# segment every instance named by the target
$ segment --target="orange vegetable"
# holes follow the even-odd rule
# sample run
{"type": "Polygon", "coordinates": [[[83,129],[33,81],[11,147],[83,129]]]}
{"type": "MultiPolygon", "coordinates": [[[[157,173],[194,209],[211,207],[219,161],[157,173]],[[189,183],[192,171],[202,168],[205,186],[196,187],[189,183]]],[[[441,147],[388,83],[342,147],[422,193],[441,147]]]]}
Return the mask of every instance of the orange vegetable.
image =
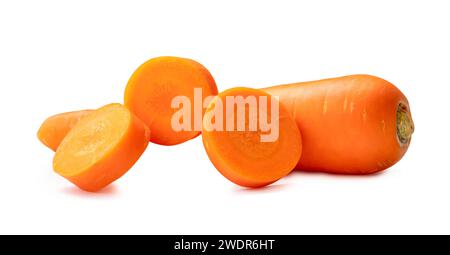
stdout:
{"type": "Polygon", "coordinates": [[[399,89],[383,79],[367,75],[352,75],[348,76],[322,80],[283,85],[262,89],[266,92],[279,96],[281,102],[290,112],[295,119],[302,133],[303,143],[303,153],[297,168],[303,170],[321,171],[333,173],[354,174],[368,174],[383,170],[391,166],[401,159],[408,148],[414,128],[408,101],[399,89]]]}
{"type": "Polygon", "coordinates": [[[207,69],[197,62],[186,58],[170,57],[159,57],[147,61],[136,70],[131,77],[127,85],[125,92],[125,105],[142,120],[149,127],[152,132],[151,141],[158,144],[167,145],[172,145],[182,143],[199,135],[201,131],[201,120],[202,116],[195,116],[196,112],[194,101],[194,88],[200,88],[202,92],[202,97],[196,102],[200,102],[200,112],[204,113],[201,102],[208,96],[217,94],[217,88],[213,78],[207,69]],[[171,107],[172,100],[177,96],[186,96],[192,102],[191,107],[191,113],[194,113],[191,120],[191,129],[187,130],[176,131],[172,127],[171,121],[176,109],[171,107]],[[194,119],[200,119],[198,129],[194,126],[196,122],[194,119]]]}
{"type": "Polygon", "coordinates": [[[149,132],[144,123],[140,120],[126,108],[119,104],[109,104],[94,111],[80,120],[77,125],[70,130],[59,146],[54,157],[53,163],[53,167],[56,172],[70,181],[82,189],[88,191],[96,191],[101,189],[120,177],[127,172],[138,159],[147,146],[148,142],[149,132]]]}
{"type": "Polygon", "coordinates": [[[211,101],[204,116],[202,134],[204,147],[211,161],[221,174],[238,185],[249,187],[261,187],[272,183],[283,177],[293,170],[300,158],[302,147],[302,138],[294,120],[280,104],[278,113],[272,111],[272,105],[279,102],[270,100],[270,95],[260,90],[245,88],[234,88],[222,92],[211,101]],[[258,109],[261,104],[261,96],[267,98],[267,110],[259,112],[257,116],[250,117],[249,112],[253,109],[249,103],[243,105],[245,114],[245,129],[238,132],[238,104],[230,105],[225,103],[228,96],[241,96],[246,100],[250,97],[255,97],[258,109]],[[278,138],[272,141],[261,141],[262,135],[269,131],[260,127],[250,129],[252,121],[257,120],[252,123],[262,123],[262,116],[267,116],[268,122],[278,121],[278,138]],[[228,129],[227,123],[233,123],[234,129],[228,129]],[[234,114],[227,114],[227,111],[234,112],[234,114]],[[225,116],[221,119],[219,115],[225,116]]]}
{"type": "Polygon", "coordinates": [[[80,110],[82,111],[77,111],[62,113],[52,116],[48,118],[44,121],[40,127],[37,135],[40,141],[49,148],[55,151],[58,147],[60,143],[66,135],[78,122],[82,118],[92,112],[92,110],[80,110]]]}

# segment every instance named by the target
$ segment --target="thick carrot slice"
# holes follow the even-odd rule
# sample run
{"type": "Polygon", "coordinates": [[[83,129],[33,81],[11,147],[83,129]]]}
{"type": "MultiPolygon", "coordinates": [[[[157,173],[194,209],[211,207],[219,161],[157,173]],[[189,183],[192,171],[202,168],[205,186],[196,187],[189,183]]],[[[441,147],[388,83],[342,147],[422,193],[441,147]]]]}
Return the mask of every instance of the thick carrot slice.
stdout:
{"type": "Polygon", "coordinates": [[[201,116],[198,116],[200,125],[197,131],[194,125],[195,120],[191,119],[191,129],[178,131],[172,128],[171,120],[176,110],[171,107],[172,100],[178,96],[185,96],[191,101],[191,108],[192,118],[195,118],[194,99],[194,88],[200,88],[203,96],[197,100],[200,104],[202,114],[205,112],[201,105],[202,100],[208,96],[217,94],[217,88],[213,78],[207,69],[197,62],[186,58],[170,57],[159,57],[147,61],[136,70],[131,77],[127,85],[125,92],[125,105],[143,121],[149,127],[152,132],[151,141],[158,144],[167,145],[172,145],[182,143],[199,135],[201,131],[201,116]]]}
{"type": "Polygon", "coordinates": [[[298,162],[302,151],[301,135],[294,120],[280,104],[278,114],[272,111],[272,104],[278,104],[278,100],[271,101],[271,96],[260,90],[245,88],[234,88],[222,92],[211,101],[207,109],[204,117],[202,134],[204,147],[211,161],[221,174],[238,185],[249,187],[261,187],[272,183],[283,177],[293,170],[298,162]],[[267,109],[258,112],[258,116],[250,117],[249,112],[254,109],[250,103],[244,105],[245,109],[245,130],[238,131],[238,104],[231,105],[226,103],[227,98],[241,96],[246,100],[250,98],[256,98],[257,109],[261,106],[262,97],[267,97],[267,109]],[[263,130],[260,125],[251,130],[251,122],[262,123],[262,116],[267,116],[267,121],[273,123],[278,122],[278,130],[277,139],[270,141],[261,141],[263,134],[268,134],[268,129],[263,130]],[[226,123],[233,123],[234,129],[229,129],[226,123]],[[222,122],[222,129],[216,124],[222,122]],[[219,105],[224,107],[215,108],[219,105]],[[223,116],[221,121],[219,115],[223,116]]]}
{"type": "Polygon", "coordinates": [[[62,113],[52,116],[48,118],[43,122],[38,131],[37,135],[40,141],[46,146],[56,152],[56,150],[63,139],[66,135],[78,122],[82,118],[92,112],[92,110],[80,110],[82,111],[77,111],[62,113]]]}
{"type": "Polygon", "coordinates": [[[279,96],[281,102],[289,111],[295,119],[302,133],[303,143],[303,153],[297,168],[303,170],[321,171],[333,173],[354,174],[368,174],[383,170],[391,166],[401,159],[408,148],[414,128],[408,101],[401,91],[392,84],[380,78],[368,75],[353,75],[323,80],[283,85],[262,89],[268,93],[279,96]]]}
{"type": "Polygon", "coordinates": [[[138,159],[147,146],[148,142],[149,131],[145,125],[125,107],[119,104],[109,104],[95,111],[81,119],[75,127],[68,133],[59,146],[54,157],[53,163],[53,167],[56,172],[70,181],[82,189],[88,191],[97,191],[111,183],[127,172],[138,159]]]}

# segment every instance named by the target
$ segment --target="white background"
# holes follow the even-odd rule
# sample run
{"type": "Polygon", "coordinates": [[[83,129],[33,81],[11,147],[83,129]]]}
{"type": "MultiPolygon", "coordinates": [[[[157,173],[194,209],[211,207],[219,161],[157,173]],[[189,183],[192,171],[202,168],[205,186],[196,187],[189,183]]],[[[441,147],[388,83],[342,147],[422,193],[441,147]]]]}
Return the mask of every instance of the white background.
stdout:
{"type": "Polygon", "coordinates": [[[447,1],[229,1],[157,1],[16,1],[0,1],[0,85],[1,89],[0,174],[0,233],[15,233],[182,234],[407,234],[450,233],[450,174],[449,159],[450,28],[450,9],[447,1]],[[220,90],[236,86],[259,87],[360,73],[377,75],[397,85],[409,99],[416,127],[410,149],[399,163],[383,173],[370,176],[342,176],[296,172],[265,189],[251,190],[240,188],[221,176],[208,159],[199,138],[177,146],[167,147],[151,144],[136,165],[122,178],[97,195],[83,192],[53,172],[51,165],[53,153],[37,141],[36,133],[41,123],[47,116],[60,112],[101,106],[110,102],[122,102],[125,85],[135,68],[148,59],[161,55],[171,55],[192,58],[204,64],[214,76],[220,90]]]}

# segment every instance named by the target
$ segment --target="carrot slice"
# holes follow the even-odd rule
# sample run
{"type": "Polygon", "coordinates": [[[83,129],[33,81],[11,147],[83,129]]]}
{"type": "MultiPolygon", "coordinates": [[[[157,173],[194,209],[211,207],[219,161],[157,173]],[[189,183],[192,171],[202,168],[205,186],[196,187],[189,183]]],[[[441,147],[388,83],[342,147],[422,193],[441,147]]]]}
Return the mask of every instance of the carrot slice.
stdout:
{"type": "MultiPolygon", "coordinates": [[[[189,59],[176,57],[159,57],[147,61],[136,70],[131,77],[126,87],[124,100],[127,107],[134,113],[149,127],[152,132],[150,141],[162,145],[173,145],[182,143],[199,135],[201,131],[201,124],[196,131],[194,124],[194,120],[191,120],[192,128],[188,130],[175,131],[172,127],[171,120],[175,111],[171,106],[172,100],[177,96],[185,96],[191,101],[191,112],[195,114],[194,103],[194,88],[200,88],[202,93],[201,101],[208,96],[217,94],[217,88],[214,79],[206,68],[197,62],[189,59]]],[[[201,106],[202,114],[205,112],[201,106]]]]}
{"type": "Polygon", "coordinates": [[[225,91],[216,96],[209,104],[204,117],[202,134],[204,147],[211,161],[221,174],[231,181],[239,185],[254,188],[269,185],[291,172],[299,161],[302,149],[301,134],[294,120],[280,104],[278,114],[272,111],[272,104],[278,104],[278,100],[271,101],[270,95],[260,90],[245,88],[234,88],[225,91]],[[236,98],[240,95],[245,101],[250,97],[256,99],[257,108],[260,108],[262,98],[267,97],[267,108],[259,112],[257,116],[249,115],[253,106],[249,103],[245,105],[245,130],[238,131],[238,104],[229,105],[226,101],[229,96],[236,98]],[[279,123],[278,130],[278,139],[271,141],[262,141],[261,136],[268,133],[267,129],[263,130],[259,124],[256,129],[250,129],[252,121],[262,123],[262,116],[266,116],[269,123],[272,118],[279,123]],[[222,130],[217,126],[213,128],[218,122],[222,122],[222,130]],[[233,123],[234,129],[229,129],[227,123],[233,123]],[[223,105],[221,110],[215,107],[218,105],[223,105]],[[221,112],[223,116],[221,121],[219,116],[221,112]]]}
{"type": "Polygon", "coordinates": [[[53,163],[53,167],[56,172],[70,181],[82,189],[88,191],[97,191],[111,183],[127,172],[138,159],[147,146],[148,142],[149,131],[143,123],[126,108],[122,105],[118,104],[109,104],[95,111],[81,119],[75,127],[68,133],[59,146],[54,157],[53,163]]]}
{"type": "Polygon", "coordinates": [[[270,87],[262,90],[273,95],[279,96],[281,102],[292,115],[296,121],[302,133],[303,139],[303,153],[297,168],[301,170],[319,171],[344,174],[368,174],[384,170],[393,165],[402,158],[409,146],[414,127],[408,101],[404,94],[390,82],[374,76],[366,75],[352,75],[342,77],[270,87]]]}
{"type": "Polygon", "coordinates": [[[79,111],[67,112],[54,115],[48,118],[43,122],[38,131],[37,135],[40,141],[46,146],[55,152],[61,142],[69,131],[78,123],[80,119],[92,112],[92,110],[81,110],[79,111]]]}

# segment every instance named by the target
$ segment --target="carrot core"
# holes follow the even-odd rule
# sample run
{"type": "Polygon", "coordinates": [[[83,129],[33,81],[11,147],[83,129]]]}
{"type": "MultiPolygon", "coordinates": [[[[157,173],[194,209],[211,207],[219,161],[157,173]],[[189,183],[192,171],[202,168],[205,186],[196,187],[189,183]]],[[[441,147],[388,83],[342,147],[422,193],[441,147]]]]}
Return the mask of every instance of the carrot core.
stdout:
{"type": "Polygon", "coordinates": [[[403,144],[408,144],[414,131],[414,124],[409,110],[406,104],[402,103],[398,104],[396,117],[397,121],[396,120],[397,128],[397,134],[399,141],[403,144]]]}

